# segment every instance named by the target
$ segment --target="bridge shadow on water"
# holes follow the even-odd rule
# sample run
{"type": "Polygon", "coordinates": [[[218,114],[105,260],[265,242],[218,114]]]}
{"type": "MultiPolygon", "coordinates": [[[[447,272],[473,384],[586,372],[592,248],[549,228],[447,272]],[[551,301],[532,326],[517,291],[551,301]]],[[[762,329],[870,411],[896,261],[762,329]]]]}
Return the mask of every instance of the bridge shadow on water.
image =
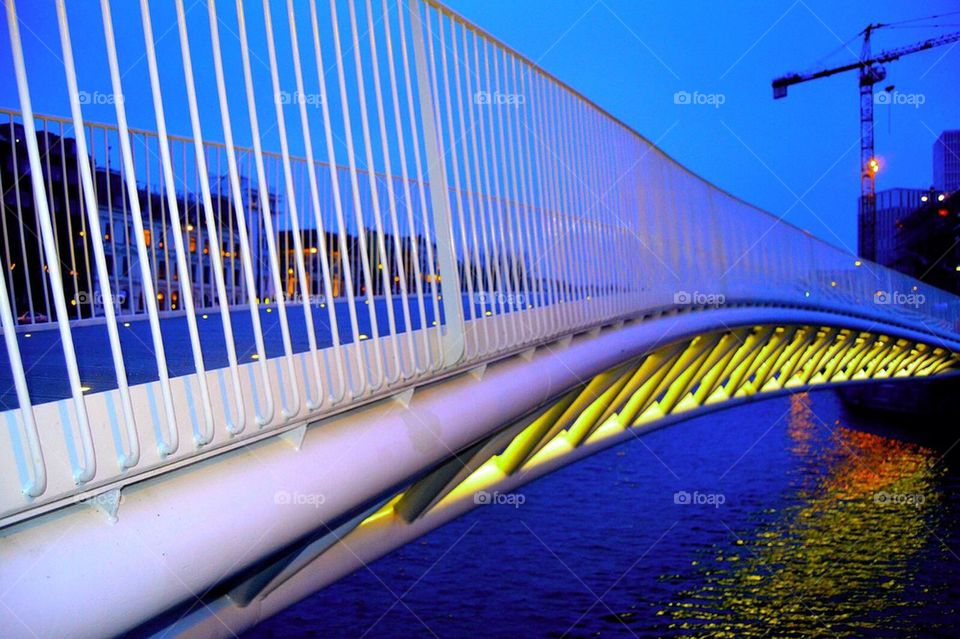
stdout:
{"type": "Polygon", "coordinates": [[[597,454],[492,502],[396,551],[252,629],[247,636],[387,637],[434,636],[639,636],[803,637],[810,636],[957,636],[960,626],[960,505],[954,420],[890,418],[850,410],[831,390],[769,399],[698,417],[597,454]]]}

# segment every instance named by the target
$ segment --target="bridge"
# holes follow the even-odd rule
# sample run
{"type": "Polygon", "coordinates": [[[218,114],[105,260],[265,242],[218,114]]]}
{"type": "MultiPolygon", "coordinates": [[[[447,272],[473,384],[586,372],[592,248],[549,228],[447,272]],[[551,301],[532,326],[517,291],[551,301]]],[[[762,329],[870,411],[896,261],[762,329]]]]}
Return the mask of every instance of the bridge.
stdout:
{"type": "Polygon", "coordinates": [[[0,354],[0,624],[6,636],[231,636],[487,500],[597,451],[709,411],[809,388],[884,382],[910,383],[960,370],[960,299],[832,246],[692,174],[635,131],[504,43],[434,0],[230,3],[100,3],[100,11],[52,2],[49,46],[63,64],[41,66],[24,46],[23,13],[41,5],[7,0],[5,11],[19,108],[0,112],[3,274],[0,278],[0,313],[5,347],[0,354]],[[37,114],[33,101],[60,106],[62,117],[37,114]]]}

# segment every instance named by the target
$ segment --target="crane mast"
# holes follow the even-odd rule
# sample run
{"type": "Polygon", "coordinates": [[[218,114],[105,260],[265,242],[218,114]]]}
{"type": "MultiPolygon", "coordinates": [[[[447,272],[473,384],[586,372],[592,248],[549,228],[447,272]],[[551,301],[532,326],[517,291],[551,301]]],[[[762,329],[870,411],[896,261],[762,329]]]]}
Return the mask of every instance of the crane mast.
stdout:
{"type": "Polygon", "coordinates": [[[948,34],[902,47],[885,51],[873,56],[871,48],[871,35],[877,29],[888,26],[884,24],[870,24],[861,32],[863,43],[859,60],[836,67],[803,74],[791,73],[772,80],[773,99],[785,98],[789,86],[853,70],[859,70],[860,128],[860,177],[861,195],[859,203],[858,232],[858,250],[861,256],[871,260],[876,259],[876,212],[875,177],[879,167],[874,151],[874,85],[886,78],[886,70],[883,65],[906,55],[940,46],[960,40],[960,32],[948,34]]]}
{"type": "Polygon", "coordinates": [[[870,38],[873,26],[865,28],[861,59],[862,64],[860,68],[859,81],[860,103],[860,166],[861,196],[859,201],[858,232],[859,243],[858,250],[859,254],[869,260],[876,260],[876,211],[875,178],[878,166],[874,151],[874,97],[873,90],[874,84],[883,80],[886,76],[886,70],[880,63],[872,62],[870,38]]]}

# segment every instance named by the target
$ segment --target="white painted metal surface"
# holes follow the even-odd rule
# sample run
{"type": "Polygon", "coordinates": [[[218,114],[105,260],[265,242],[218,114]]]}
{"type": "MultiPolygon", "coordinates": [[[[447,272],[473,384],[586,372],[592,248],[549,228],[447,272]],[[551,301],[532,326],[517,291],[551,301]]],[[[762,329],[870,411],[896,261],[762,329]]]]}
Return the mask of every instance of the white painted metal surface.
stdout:
{"type": "MultiPolygon", "coordinates": [[[[661,340],[725,323],[804,322],[888,332],[960,350],[960,300],[835,248],[722,191],[680,166],[632,130],[510,48],[434,1],[206,2],[206,12],[175,4],[101,0],[96,37],[76,30],[80,8],[54,0],[64,77],[38,76],[20,41],[20,18],[40,4],[6,1],[6,15],[19,110],[0,110],[0,138],[3,142],[0,304],[9,387],[0,438],[0,583],[17,583],[0,610],[0,628],[15,628],[5,610],[28,616],[37,632],[51,636],[95,636],[125,631],[405,481],[575,383],[661,340]],[[322,508],[294,513],[276,508],[277,490],[319,491],[329,497],[322,508]],[[31,95],[49,96],[51,87],[62,89],[64,118],[33,114],[31,95]],[[87,504],[106,504],[122,489],[114,523],[87,504]],[[32,345],[57,331],[52,355],[32,345]],[[160,18],[179,36],[163,42],[160,18]],[[145,73],[125,73],[143,60],[145,73]]],[[[323,581],[314,577],[293,582],[265,605],[264,615],[323,581]]],[[[262,611],[231,610],[241,625],[262,611]]]]}
{"type": "MultiPolygon", "coordinates": [[[[89,494],[73,506],[32,519],[27,526],[9,528],[0,549],[0,580],[17,585],[6,593],[0,619],[14,636],[28,635],[8,612],[14,609],[38,636],[95,637],[119,634],[166,612],[174,603],[195,602],[194,597],[299,539],[322,530],[324,525],[356,507],[406,486],[422,472],[558,395],[599,373],[661,345],[722,327],[786,323],[826,324],[837,318],[830,313],[778,308],[741,307],[680,314],[636,321],[552,343],[532,354],[504,358],[487,366],[482,375],[463,373],[418,390],[406,400],[393,399],[346,412],[309,428],[297,445],[282,437],[269,437],[175,472],[157,475],[124,489],[117,519],[112,523],[99,506],[104,500],[89,494]],[[136,588],[116,588],[114,584],[136,584],[136,588]],[[77,592],[97,592],[96,596],[76,596],[77,592]],[[293,500],[294,494],[315,499],[293,500]]],[[[287,606],[356,567],[358,555],[371,560],[393,546],[390,535],[349,549],[342,547],[262,600],[243,607],[222,596],[171,627],[172,636],[228,636],[287,606]]],[[[400,540],[411,539],[469,506],[461,504],[400,532],[400,540]]],[[[877,322],[849,318],[850,329],[877,330],[877,322]]],[[[923,340],[923,332],[893,329],[891,335],[923,340]]],[[[171,624],[182,616],[176,611],[163,623],[171,624]]],[[[599,449],[592,445],[579,450],[584,455],[599,449]]],[[[554,468],[546,465],[529,478],[554,468]]]]}
{"type": "Polygon", "coordinates": [[[648,141],[508,47],[432,0],[393,6],[388,3],[284,3],[207,3],[207,12],[189,13],[179,0],[172,7],[100,1],[106,62],[71,44],[71,9],[58,0],[56,28],[63,56],[67,119],[33,115],[30,92],[58,79],[32,77],[19,35],[18,12],[35,8],[6,3],[20,111],[4,111],[1,125],[11,162],[0,178],[17,215],[2,218],[4,270],[0,301],[12,402],[0,451],[0,521],[9,523],[67,502],[77,494],[102,491],[264,436],[559,337],[660,309],[745,303],[830,311],[927,332],[933,339],[954,339],[960,332],[959,300],[839,250],[717,189],[672,161],[648,141]],[[30,334],[59,329],[66,392],[52,399],[38,390],[30,334]],[[111,375],[83,378],[72,343],[89,327],[103,326],[101,351],[111,375]],[[153,373],[128,381],[144,357],[131,355],[130,331],[145,319],[150,327],[145,346],[153,373]],[[111,91],[105,105],[80,88],[78,76],[100,75],[111,91]],[[180,36],[162,46],[152,26],[159,14],[180,36]],[[115,24],[140,25],[143,41],[117,38],[115,24]],[[145,59],[145,81],[122,71],[145,59]],[[93,109],[116,124],[93,124],[84,113],[93,109]],[[189,341],[170,352],[171,332],[185,333],[189,341]],[[196,81],[213,73],[217,99],[196,81]],[[209,130],[219,130],[223,144],[202,139],[209,130]],[[130,127],[132,118],[158,133],[130,127]]]}

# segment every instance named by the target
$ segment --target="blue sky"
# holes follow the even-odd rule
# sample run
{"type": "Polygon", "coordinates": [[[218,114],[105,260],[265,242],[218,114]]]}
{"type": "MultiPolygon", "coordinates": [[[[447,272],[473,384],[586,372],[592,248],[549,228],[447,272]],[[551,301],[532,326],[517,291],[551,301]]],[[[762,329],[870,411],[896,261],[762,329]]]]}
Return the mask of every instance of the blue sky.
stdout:
{"type": "MultiPolygon", "coordinates": [[[[807,70],[871,23],[888,22],[960,11],[957,2],[844,2],[809,0],[777,2],[725,2],[606,0],[482,0],[449,0],[449,5],[593,99],[707,180],[808,230],[835,244],[856,248],[855,212],[859,188],[859,118],[858,85],[855,71],[791,88],[787,99],[773,101],[769,81],[787,72],[807,70]],[[720,107],[673,104],[675,91],[722,93],[726,101],[720,107]]],[[[878,106],[876,113],[876,150],[885,163],[876,187],[929,187],[932,177],[932,144],[942,130],[960,127],[960,46],[953,44],[909,56],[887,65],[888,77],[879,87],[893,84],[899,93],[924,95],[923,105],[878,106]]],[[[960,14],[936,20],[943,28],[902,28],[879,31],[874,37],[874,51],[905,45],[941,33],[960,31],[960,14]]],[[[823,62],[831,67],[854,59],[860,48],[859,37],[823,62]]]]}
{"type": "MultiPolygon", "coordinates": [[[[787,100],[773,101],[769,81],[787,72],[851,61],[861,45],[856,35],[868,22],[887,22],[960,11],[956,2],[832,2],[816,0],[773,2],[651,2],[631,0],[449,0],[449,5],[609,110],[703,178],[837,245],[854,251],[856,199],[859,191],[858,80],[853,72],[793,87],[787,100]],[[710,104],[675,104],[677,91],[713,96],[710,104]]],[[[932,175],[931,147],[941,130],[960,127],[960,46],[949,45],[889,63],[887,81],[912,103],[876,108],[876,147],[884,165],[877,188],[929,186],[932,175]]],[[[35,112],[68,116],[53,2],[19,2],[35,112]]],[[[136,2],[113,2],[131,126],[155,130],[136,2]]],[[[68,5],[82,90],[108,91],[99,8],[93,2],[68,5]]],[[[151,3],[163,83],[182,91],[173,2],[151,3]]],[[[900,28],[880,31],[875,37],[875,51],[903,45],[941,33],[960,30],[959,14],[941,18],[941,28],[900,28]]],[[[6,28],[0,38],[0,106],[18,109],[6,28]]],[[[216,95],[208,56],[197,46],[194,55],[201,105],[216,105],[216,95]]],[[[185,102],[164,86],[166,116],[171,133],[190,134],[185,102]]],[[[188,3],[191,39],[204,40],[205,3],[188,3]]],[[[255,55],[265,58],[258,1],[248,5],[255,55]]],[[[114,122],[111,104],[85,106],[84,116],[92,121],[114,122]]],[[[287,47],[283,3],[273,3],[281,58],[287,47]]],[[[205,139],[221,139],[218,117],[203,113],[205,139]]],[[[236,52],[226,54],[228,82],[241,83],[236,52]]],[[[247,143],[241,111],[234,115],[238,144],[247,143]]],[[[266,85],[257,101],[266,113],[273,107],[266,85]]],[[[233,2],[225,2],[222,17],[231,26],[233,2]]],[[[294,113],[287,112],[288,124],[297,136],[294,113]]],[[[266,139],[265,147],[276,148],[276,140],[266,139]]],[[[289,83],[290,69],[280,69],[289,83]]]]}

